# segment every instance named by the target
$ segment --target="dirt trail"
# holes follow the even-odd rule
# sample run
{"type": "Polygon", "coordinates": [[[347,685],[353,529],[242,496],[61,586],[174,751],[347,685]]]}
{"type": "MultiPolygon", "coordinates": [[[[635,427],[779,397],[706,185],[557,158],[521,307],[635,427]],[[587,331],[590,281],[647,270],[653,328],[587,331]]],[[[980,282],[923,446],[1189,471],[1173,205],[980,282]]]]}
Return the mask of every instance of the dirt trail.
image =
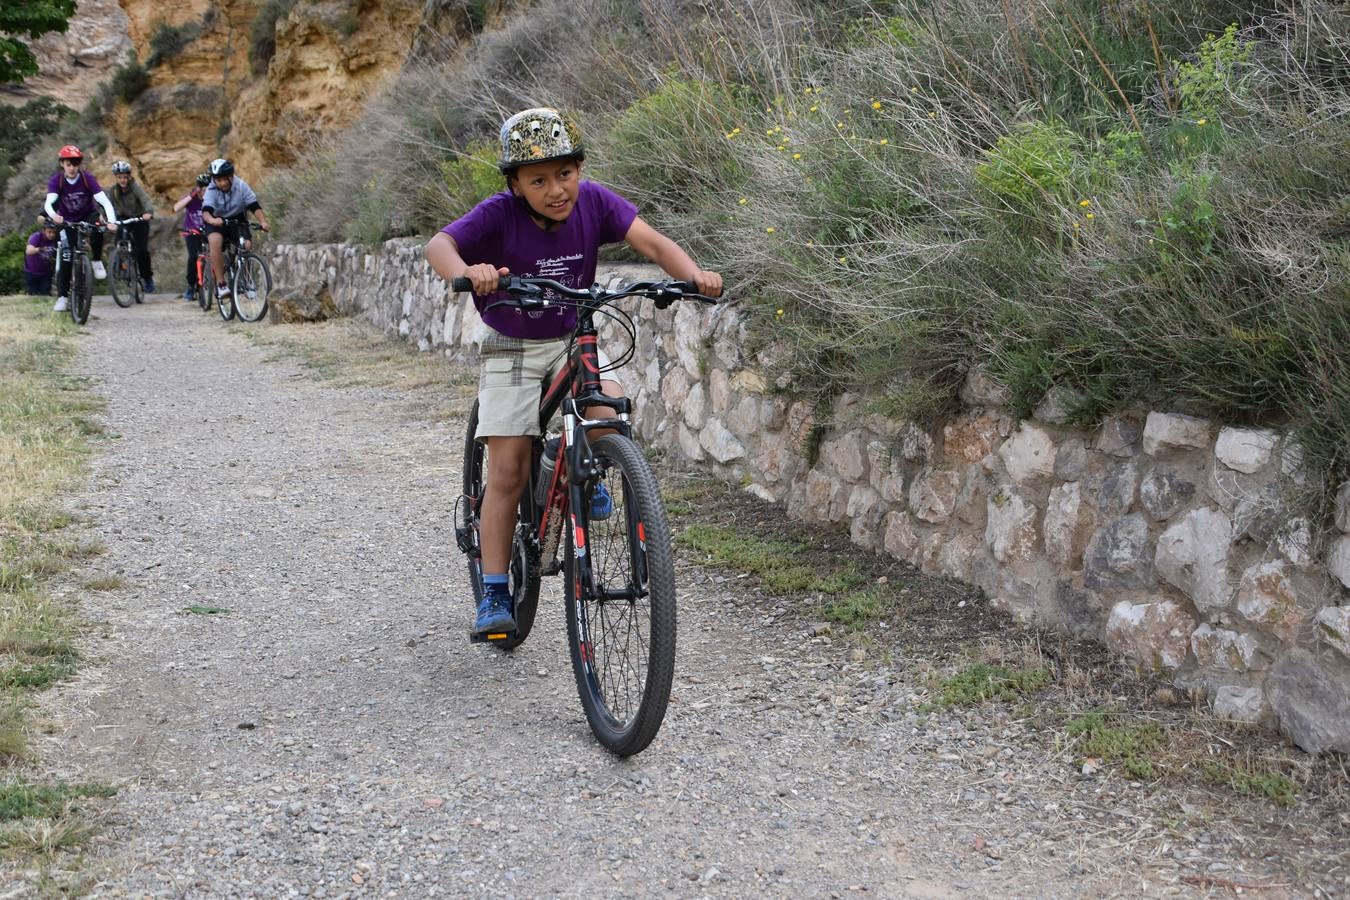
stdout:
{"type": "Polygon", "coordinates": [[[85,598],[90,665],[62,695],[67,725],[41,752],[85,777],[104,777],[122,785],[93,868],[99,895],[210,896],[700,896],[1069,897],[1204,892],[1180,883],[1171,855],[1141,866],[1128,836],[1148,802],[1099,810],[1040,792],[1035,771],[986,767],[988,710],[937,729],[913,718],[912,688],[895,668],[850,662],[845,650],[755,606],[737,580],[681,564],[680,648],[672,706],[656,742],[636,759],[617,761],[594,744],[581,714],[567,657],[557,581],[547,581],[534,637],[511,655],[467,643],[466,571],[452,544],[451,507],[459,479],[460,419],[435,423],[411,416],[405,392],[328,386],[183,303],[160,297],[132,311],[97,306],[81,361],[109,399],[106,443],[80,508],[110,550],[99,567],[125,574],[127,589],[85,598]]]}

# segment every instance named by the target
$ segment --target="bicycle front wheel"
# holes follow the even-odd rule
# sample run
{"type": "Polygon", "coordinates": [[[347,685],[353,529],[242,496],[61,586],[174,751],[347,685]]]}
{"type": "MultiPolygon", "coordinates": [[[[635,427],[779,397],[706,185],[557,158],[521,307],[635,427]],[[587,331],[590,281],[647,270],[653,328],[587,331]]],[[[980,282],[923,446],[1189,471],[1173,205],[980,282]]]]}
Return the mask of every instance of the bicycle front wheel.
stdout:
{"type": "MultiPolygon", "coordinates": [[[[463,477],[464,496],[460,508],[464,520],[456,524],[462,528],[475,609],[482,596],[483,588],[478,514],[485,487],[488,468],[488,453],[486,444],[475,439],[478,417],[478,406],[476,401],[467,422],[463,477]]],[[[513,614],[517,627],[508,638],[490,642],[501,649],[511,649],[523,643],[530,634],[536,616],[541,577],[539,560],[525,537],[525,520],[528,514],[528,506],[523,499],[518,514],[518,524],[513,537],[508,572],[508,585],[513,601],[513,614]]]]}
{"type": "MultiPolygon", "coordinates": [[[[221,317],[225,321],[229,321],[234,318],[236,311],[233,296],[227,289],[227,294],[221,295],[215,282],[214,272],[213,277],[208,283],[207,289],[211,291],[221,317]]],[[[228,264],[225,272],[228,272],[228,264]]]]}
{"type": "Polygon", "coordinates": [[[589,509],[597,485],[603,483],[612,500],[613,511],[606,519],[593,519],[582,525],[582,516],[573,516],[577,526],[564,529],[567,535],[565,603],[570,652],[580,698],[591,729],[602,745],[620,757],[635,754],[648,746],[662,725],[673,678],[676,636],[675,586],[670,534],[656,479],[635,443],[622,435],[606,435],[593,442],[592,451],[601,475],[583,487],[583,500],[589,509]]]}
{"type": "Polygon", "coordinates": [[[210,310],[212,304],[214,287],[214,279],[208,255],[204,257],[199,257],[198,280],[196,286],[197,298],[201,311],[206,312],[210,310]]]}
{"type": "Polygon", "coordinates": [[[87,257],[80,255],[74,263],[70,288],[70,301],[69,308],[72,318],[76,324],[82,325],[86,323],[89,317],[92,299],[94,278],[92,267],[87,257]]]}
{"type": "Polygon", "coordinates": [[[256,322],[266,314],[268,307],[267,299],[271,288],[271,276],[265,261],[259,255],[246,251],[241,257],[236,268],[232,287],[235,307],[240,319],[247,322],[256,322]]]}
{"type": "Polygon", "coordinates": [[[114,247],[109,254],[108,267],[111,276],[108,280],[110,291],[115,302],[119,307],[126,308],[131,306],[134,301],[130,271],[132,263],[120,252],[118,248],[114,247]]]}

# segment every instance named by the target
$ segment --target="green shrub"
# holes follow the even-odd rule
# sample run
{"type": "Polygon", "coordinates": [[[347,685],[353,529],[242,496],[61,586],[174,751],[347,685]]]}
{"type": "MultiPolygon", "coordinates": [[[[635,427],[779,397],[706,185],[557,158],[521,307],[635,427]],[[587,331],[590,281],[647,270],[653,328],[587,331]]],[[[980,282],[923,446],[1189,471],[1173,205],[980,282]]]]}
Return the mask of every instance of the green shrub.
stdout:
{"type": "Polygon", "coordinates": [[[0,237],[0,295],[20,293],[25,290],[26,283],[24,277],[24,251],[30,232],[19,230],[0,237]]]}
{"type": "Polygon", "coordinates": [[[1208,36],[1202,41],[1196,62],[1183,62],[1178,65],[1177,85],[1183,112],[1190,117],[1216,117],[1230,97],[1244,89],[1244,82],[1251,70],[1249,63],[1253,45],[1238,38],[1238,27],[1235,23],[1228,26],[1220,37],[1208,36]]]}
{"type": "Polygon", "coordinates": [[[130,51],[127,62],[115,71],[111,80],[111,92],[114,97],[124,103],[130,104],[149,88],[150,80],[148,71],[139,61],[134,51],[130,51]]]}
{"type": "Polygon", "coordinates": [[[505,181],[498,167],[500,151],[496,142],[485,140],[477,140],[466,147],[463,153],[440,163],[441,178],[451,206],[468,209],[483,199],[504,189],[505,181]]]}
{"type": "Polygon", "coordinates": [[[163,62],[176,56],[184,50],[189,44],[200,36],[202,28],[198,22],[187,22],[174,27],[160,20],[156,25],[149,41],[151,51],[145,63],[146,69],[155,68],[163,62]]]}
{"type": "Polygon", "coordinates": [[[999,138],[995,147],[985,152],[986,161],[975,168],[976,177],[998,200],[1014,207],[1027,208],[1043,207],[1048,203],[1071,204],[1075,198],[1073,186],[1082,151],[1081,141],[1073,131],[1060,124],[1040,121],[1020,125],[1013,133],[999,138]]]}

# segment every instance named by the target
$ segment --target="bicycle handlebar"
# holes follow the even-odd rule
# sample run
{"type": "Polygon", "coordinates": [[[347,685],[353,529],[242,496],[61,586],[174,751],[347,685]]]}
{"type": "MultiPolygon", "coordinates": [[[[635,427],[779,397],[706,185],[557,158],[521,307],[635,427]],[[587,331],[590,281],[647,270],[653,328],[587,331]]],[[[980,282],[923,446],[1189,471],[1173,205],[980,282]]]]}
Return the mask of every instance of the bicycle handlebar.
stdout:
{"type": "MultiPolygon", "coordinates": [[[[510,294],[522,308],[545,308],[556,302],[544,295],[545,290],[551,290],[570,300],[589,301],[599,305],[629,296],[643,296],[653,299],[658,309],[664,309],[677,300],[686,299],[715,304],[717,300],[699,293],[696,285],[691,282],[673,280],[649,282],[638,282],[612,290],[605,290],[594,284],[590,289],[576,289],[551,279],[509,275],[498,282],[497,290],[510,294]]],[[[472,290],[472,281],[462,276],[452,280],[451,289],[458,293],[472,290]]]]}

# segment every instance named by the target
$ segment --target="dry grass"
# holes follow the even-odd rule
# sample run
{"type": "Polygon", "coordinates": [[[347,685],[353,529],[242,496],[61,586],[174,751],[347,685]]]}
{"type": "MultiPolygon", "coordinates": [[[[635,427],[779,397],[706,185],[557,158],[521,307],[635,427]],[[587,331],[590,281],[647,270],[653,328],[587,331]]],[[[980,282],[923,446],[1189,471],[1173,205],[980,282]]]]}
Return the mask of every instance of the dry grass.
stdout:
{"type": "Polygon", "coordinates": [[[340,318],[318,323],[240,327],[237,331],[261,346],[276,350],[275,359],[295,357],[316,376],[339,387],[379,387],[404,389],[420,397],[418,406],[435,419],[455,418],[466,414],[477,394],[477,375],[472,368],[452,361],[438,353],[421,353],[403,341],[386,335],[364,320],[352,318],[340,318]]]}

